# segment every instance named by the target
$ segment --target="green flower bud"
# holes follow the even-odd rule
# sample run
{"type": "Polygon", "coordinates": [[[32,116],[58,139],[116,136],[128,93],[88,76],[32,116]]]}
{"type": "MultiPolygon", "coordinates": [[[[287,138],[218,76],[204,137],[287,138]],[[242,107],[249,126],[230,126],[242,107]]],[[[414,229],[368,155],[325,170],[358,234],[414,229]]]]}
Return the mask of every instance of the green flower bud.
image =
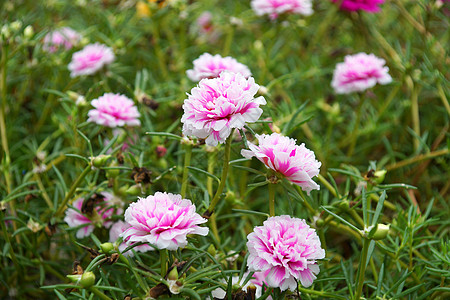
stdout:
{"type": "Polygon", "coordinates": [[[113,253],[114,248],[114,245],[112,243],[108,242],[106,243],[104,243],[100,245],[100,247],[103,253],[108,254],[106,255],[110,255],[112,251],[113,253]]]}
{"type": "Polygon", "coordinates": [[[24,30],[24,37],[28,39],[32,38],[34,34],[34,30],[32,26],[30,25],[28,25],[24,30]]]}
{"type": "Polygon", "coordinates": [[[169,273],[167,279],[170,280],[178,280],[178,274],[177,267],[174,267],[169,273]]]}
{"type": "Polygon", "coordinates": [[[207,250],[207,252],[213,256],[213,257],[215,256],[217,252],[213,244],[210,244],[210,245],[207,250]]]}
{"type": "Polygon", "coordinates": [[[130,187],[126,190],[126,194],[129,195],[136,196],[141,194],[142,193],[141,191],[141,187],[138,185],[134,185],[130,187]]]}
{"type": "Polygon", "coordinates": [[[342,200],[338,205],[339,208],[343,211],[347,211],[349,208],[349,204],[348,200],[342,200]]]}
{"type": "Polygon", "coordinates": [[[100,155],[92,159],[92,166],[97,167],[95,168],[99,168],[103,166],[104,166],[107,161],[111,156],[109,155],[100,155]]]}
{"type": "Polygon", "coordinates": [[[67,275],[65,276],[71,280],[71,282],[72,282],[76,284],[78,284],[81,278],[81,275],[67,275]]]}
{"type": "Polygon", "coordinates": [[[386,173],[387,173],[387,170],[379,170],[374,173],[374,178],[375,176],[374,180],[377,184],[381,184],[384,181],[386,173]]]}
{"type": "MultiPolygon", "coordinates": [[[[106,173],[107,178],[115,178],[120,174],[120,170],[118,169],[108,169],[107,168],[106,173]]],[[[114,167],[118,166],[117,162],[113,161],[109,166],[110,167],[114,167]]]]}
{"type": "Polygon", "coordinates": [[[368,237],[374,240],[380,240],[384,239],[388,235],[390,227],[390,225],[382,224],[377,224],[377,226],[373,229],[371,230],[368,237]]]}
{"type": "Polygon", "coordinates": [[[83,273],[79,282],[80,285],[84,288],[88,288],[92,287],[95,283],[95,277],[94,273],[89,271],[90,272],[87,272],[83,273]]]}

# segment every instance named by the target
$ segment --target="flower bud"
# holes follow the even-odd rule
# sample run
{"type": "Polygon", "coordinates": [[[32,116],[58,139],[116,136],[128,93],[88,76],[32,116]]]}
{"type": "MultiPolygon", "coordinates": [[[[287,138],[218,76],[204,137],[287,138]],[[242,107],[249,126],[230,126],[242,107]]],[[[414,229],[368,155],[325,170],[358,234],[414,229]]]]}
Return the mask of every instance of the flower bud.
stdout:
{"type": "Polygon", "coordinates": [[[217,252],[213,244],[210,244],[210,245],[207,250],[207,252],[213,256],[213,257],[215,256],[217,252]]]}
{"type": "Polygon", "coordinates": [[[160,158],[164,157],[167,152],[166,146],[165,148],[163,145],[159,145],[157,146],[155,151],[157,156],[160,158]]]}
{"type": "Polygon", "coordinates": [[[100,247],[103,253],[107,254],[107,255],[111,254],[111,253],[114,249],[114,245],[112,243],[108,242],[106,243],[104,243],[100,245],[100,247]]]}
{"type": "Polygon", "coordinates": [[[141,188],[141,186],[136,184],[137,185],[134,185],[128,188],[125,193],[128,195],[136,196],[141,194],[142,193],[141,188]]]}
{"type": "Polygon", "coordinates": [[[111,156],[109,155],[100,155],[92,159],[92,166],[97,167],[95,168],[99,168],[103,166],[111,156]]]}
{"type": "Polygon", "coordinates": [[[66,275],[66,277],[70,279],[72,283],[78,284],[81,278],[81,275],[77,275],[79,274],[75,275],[66,275]]]}
{"type": "Polygon", "coordinates": [[[30,25],[28,25],[24,30],[24,36],[27,40],[28,39],[32,38],[34,34],[34,30],[32,26],[30,25]]]}
{"type": "Polygon", "coordinates": [[[382,224],[377,224],[370,232],[368,237],[374,240],[380,240],[384,239],[388,235],[390,227],[390,225],[382,224]]]}
{"type": "Polygon", "coordinates": [[[80,285],[84,288],[88,288],[92,287],[95,283],[95,277],[94,273],[89,271],[90,272],[87,272],[83,273],[79,282],[80,285]]]}
{"type": "MultiPolygon", "coordinates": [[[[120,174],[120,170],[118,169],[108,169],[107,168],[106,173],[107,178],[115,178],[120,174]]],[[[117,162],[113,161],[109,166],[110,167],[116,167],[118,166],[117,162]]]]}
{"type": "Polygon", "coordinates": [[[17,20],[15,21],[10,24],[10,28],[14,31],[19,31],[17,30],[21,29],[22,25],[22,22],[19,20],[17,20]]]}
{"type": "Polygon", "coordinates": [[[347,211],[349,208],[349,204],[348,200],[343,200],[339,203],[338,207],[343,211],[347,211]]]}
{"type": "Polygon", "coordinates": [[[172,268],[172,269],[169,273],[167,279],[170,280],[178,280],[178,271],[176,266],[172,268]]]}
{"type": "Polygon", "coordinates": [[[374,180],[376,183],[381,184],[385,178],[385,176],[387,172],[387,170],[379,170],[374,173],[374,178],[375,176],[374,180]]]}

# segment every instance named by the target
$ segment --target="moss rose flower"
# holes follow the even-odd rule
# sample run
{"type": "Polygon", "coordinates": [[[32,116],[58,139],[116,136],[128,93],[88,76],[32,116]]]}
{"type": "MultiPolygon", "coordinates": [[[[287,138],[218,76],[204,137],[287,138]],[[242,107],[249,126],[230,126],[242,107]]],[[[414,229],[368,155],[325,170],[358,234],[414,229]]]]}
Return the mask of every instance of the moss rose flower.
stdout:
{"type": "Polygon", "coordinates": [[[375,13],[380,11],[379,5],[384,3],[385,0],[331,0],[336,3],[341,3],[340,9],[344,10],[351,11],[363,10],[370,13],[375,13]]]}
{"type": "Polygon", "coordinates": [[[246,78],[251,77],[251,73],[247,66],[239,62],[235,59],[229,56],[223,57],[218,54],[213,56],[208,53],[203,53],[200,57],[193,61],[194,68],[190,70],[186,71],[187,76],[193,81],[198,81],[205,78],[214,78],[219,76],[221,72],[225,71],[229,71],[235,73],[239,73],[246,78]]]}
{"type": "Polygon", "coordinates": [[[260,226],[255,227],[254,231],[248,235],[248,239],[247,246],[250,254],[248,258],[247,263],[250,271],[258,271],[267,272],[265,282],[270,287],[278,287],[283,291],[289,288],[293,292],[297,287],[297,280],[299,280],[304,287],[310,287],[320,270],[316,262],[317,259],[323,259],[325,256],[325,252],[321,247],[321,243],[314,229],[310,228],[303,219],[293,218],[284,214],[282,216],[270,217],[260,226]]]}
{"type": "Polygon", "coordinates": [[[81,35],[74,30],[68,27],[64,27],[57,30],[50,32],[44,37],[43,46],[44,51],[52,53],[57,51],[58,49],[63,48],[66,50],[70,49],[81,40],[81,35]]]}
{"type": "Polygon", "coordinates": [[[269,15],[272,20],[276,19],[279,15],[284,13],[299,14],[307,16],[311,15],[313,13],[312,4],[312,0],[252,0],[251,3],[252,8],[257,15],[261,16],[266,14],[269,15]]]}
{"type": "Polygon", "coordinates": [[[249,142],[249,150],[242,149],[241,154],[248,159],[254,156],[266,165],[266,167],[273,170],[293,183],[299,186],[309,194],[312,189],[320,190],[320,186],[311,179],[319,174],[321,163],[315,159],[315,153],[308,149],[302,143],[300,146],[296,145],[296,140],[283,136],[277,133],[273,133],[270,135],[255,135],[260,144],[257,146],[249,142]]]}
{"type": "Polygon", "coordinates": [[[176,195],[169,193],[156,192],[153,196],[151,195],[146,198],[141,198],[136,202],[131,204],[125,212],[125,221],[130,226],[120,235],[127,244],[130,245],[136,242],[142,242],[147,243],[159,249],[176,250],[187,246],[187,234],[208,235],[209,228],[197,226],[208,221],[196,213],[196,207],[190,200],[182,199],[181,195],[176,195]]]}
{"type": "Polygon", "coordinates": [[[87,236],[95,230],[95,223],[101,223],[104,227],[108,228],[112,225],[112,221],[106,221],[115,214],[122,214],[123,212],[122,208],[116,208],[117,200],[112,193],[102,192],[100,195],[105,198],[101,201],[96,201],[92,212],[83,213],[82,210],[84,198],[79,198],[72,203],[73,208],[68,208],[65,213],[66,214],[64,221],[71,227],[75,227],[85,225],[77,231],[76,236],[78,238],[82,238],[87,236]]]}
{"type": "Polygon", "coordinates": [[[91,105],[96,107],[88,112],[88,122],[93,122],[97,124],[114,128],[115,127],[121,127],[125,125],[132,126],[139,126],[140,124],[139,118],[140,114],[137,109],[132,100],[123,95],[110,93],[107,93],[97,99],[92,100],[91,105]]]}
{"type": "Polygon", "coordinates": [[[115,58],[114,54],[111,48],[99,43],[91,44],[86,46],[80,51],[76,52],[73,54],[71,63],[69,63],[68,68],[71,73],[70,75],[72,78],[77,76],[86,75],[92,75],[105,66],[113,62],[115,58]]]}
{"type": "Polygon", "coordinates": [[[266,104],[265,100],[262,96],[254,98],[259,88],[252,77],[247,79],[242,75],[238,73],[222,72],[218,78],[201,80],[198,86],[193,88],[185,101],[183,106],[184,114],[181,120],[183,124],[183,134],[195,136],[199,138],[206,138],[206,144],[210,146],[215,146],[219,143],[224,143],[230,134],[233,128],[243,128],[246,123],[251,123],[257,121],[262,113],[262,109],[258,106],[266,104]]]}
{"type": "Polygon", "coordinates": [[[385,64],[385,60],[377,57],[373,54],[360,53],[346,56],[343,63],[338,63],[334,72],[332,82],[331,84],[337,94],[348,94],[354,92],[361,92],[378,84],[387,84],[391,82],[393,78],[388,74],[389,68],[385,64]]]}

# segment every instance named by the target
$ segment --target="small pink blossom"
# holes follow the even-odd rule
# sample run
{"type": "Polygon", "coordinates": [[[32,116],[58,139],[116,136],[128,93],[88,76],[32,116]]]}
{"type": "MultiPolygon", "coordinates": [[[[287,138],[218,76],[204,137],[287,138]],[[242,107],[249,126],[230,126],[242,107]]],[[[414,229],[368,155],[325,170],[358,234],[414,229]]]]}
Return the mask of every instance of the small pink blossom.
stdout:
{"type": "Polygon", "coordinates": [[[293,183],[299,186],[309,194],[312,189],[320,190],[320,186],[311,179],[319,174],[321,163],[315,159],[315,153],[308,149],[302,143],[300,146],[296,145],[296,140],[281,135],[277,133],[273,133],[270,135],[255,135],[260,144],[257,146],[249,142],[249,150],[242,149],[241,154],[248,159],[254,156],[264,163],[266,167],[273,170],[293,183]]]}
{"type": "MultiPolygon", "coordinates": [[[[122,221],[118,221],[111,226],[109,234],[110,237],[109,242],[113,243],[117,246],[119,251],[122,252],[129,246],[124,242],[117,243],[118,240],[120,236],[124,231],[130,227],[128,224],[122,221]]],[[[134,251],[143,252],[152,251],[153,249],[152,247],[146,244],[142,244],[133,248],[134,251]]],[[[133,256],[133,252],[131,250],[124,253],[123,254],[123,255],[128,256],[133,256]]]]}
{"type": "Polygon", "coordinates": [[[380,11],[379,5],[383,4],[385,0],[331,0],[335,3],[341,3],[340,9],[341,8],[342,10],[353,11],[362,10],[371,13],[375,13],[380,11]]]}
{"type": "Polygon", "coordinates": [[[231,134],[232,128],[243,128],[246,123],[252,123],[258,120],[263,111],[259,106],[267,104],[265,100],[262,96],[254,98],[259,88],[252,77],[247,79],[240,73],[222,72],[219,77],[212,79],[205,79],[201,80],[198,86],[193,88],[185,101],[183,106],[184,114],[181,120],[183,124],[183,134],[188,136],[192,135],[201,138],[206,138],[206,144],[210,146],[215,146],[219,143],[224,143],[227,138],[231,134]]]}
{"type": "Polygon", "coordinates": [[[82,238],[87,236],[94,231],[96,223],[101,223],[104,227],[108,228],[112,225],[112,221],[105,221],[110,218],[115,214],[122,214],[123,210],[119,207],[115,207],[117,204],[117,198],[112,194],[107,192],[103,192],[99,194],[105,198],[101,201],[94,207],[94,213],[90,216],[83,214],[81,211],[84,200],[84,198],[79,198],[72,203],[73,208],[68,208],[65,213],[66,214],[64,221],[71,227],[75,227],[85,225],[77,231],[76,236],[78,238],[82,238]]]}
{"type": "Polygon", "coordinates": [[[283,215],[269,218],[261,226],[255,227],[254,231],[248,235],[248,239],[247,246],[250,254],[248,258],[247,263],[250,271],[258,271],[267,272],[265,280],[269,287],[278,287],[283,291],[289,288],[293,292],[297,287],[297,280],[299,280],[304,287],[310,287],[320,270],[316,262],[317,259],[323,259],[325,256],[325,252],[321,247],[321,243],[314,229],[310,228],[303,219],[293,218],[287,215],[283,215]]]}
{"type": "Polygon", "coordinates": [[[97,124],[114,128],[115,127],[121,127],[126,125],[131,126],[139,126],[140,124],[139,118],[140,114],[137,109],[132,100],[123,95],[110,93],[107,93],[97,99],[92,100],[91,105],[96,107],[88,112],[89,117],[88,122],[93,122],[97,124]]]}
{"type": "Polygon", "coordinates": [[[203,53],[200,57],[193,61],[194,68],[190,70],[186,71],[187,76],[193,81],[198,81],[205,78],[215,78],[219,76],[221,72],[225,71],[229,71],[235,73],[239,73],[246,78],[250,77],[251,73],[247,66],[239,62],[235,59],[229,56],[223,57],[218,54],[213,56],[208,53],[203,53]]]}
{"type": "Polygon", "coordinates": [[[312,4],[312,0],[251,0],[251,6],[255,13],[259,16],[265,15],[269,15],[272,20],[276,19],[281,14],[287,13],[294,14],[298,14],[308,16],[313,13],[312,4]]]}
{"type": "Polygon", "coordinates": [[[86,46],[80,51],[74,53],[72,57],[72,62],[67,66],[71,73],[70,75],[72,78],[77,76],[86,75],[92,75],[105,66],[112,63],[115,60],[115,56],[111,48],[99,43],[91,44],[86,46]]]}
{"type": "Polygon", "coordinates": [[[197,19],[196,22],[200,30],[200,32],[204,34],[209,33],[213,30],[212,17],[212,13],[208,11],[204,11],[197,19]]]}
{"type": "Polygon", "coordinates": [[[331,84],[337,94],[348,94],[354,92],[361,92],[378,84],[386,84],[391,83],[392,79],[388,72],[389,68],[385,64],[385,60],[377,57],[373,54],[360,53],[346,56],[343,63],[338,63],[334,72],[332,82],[331,84]]]}
{"type": "Polygon", "coordinates": [[[187,234],[208,235],[209,228],[197,226],[208,221],[201,217],[196,211],[196,206],[187,199],[182,199],[181,195],[176,195],[169,193],[156,192],[154,196],[151,195],[146,198],[141,198],[136,202],[132,203],[125,212],[125,221],[130,227],[120,235],[127,244],[130,245],[136,242],[143,242],[160,249],[176,250],[187,246],[187,234]]]}
{"type": "Polygon", "coordinates": [[[71,48],[81,40],[81,35],[74,30],[68,27],[64,27],[57,30],[47,33],[44,38],[43,45],[43,50],[47,52],[53,53],[62,47],[67,50],[71,49],[71,48]]]}

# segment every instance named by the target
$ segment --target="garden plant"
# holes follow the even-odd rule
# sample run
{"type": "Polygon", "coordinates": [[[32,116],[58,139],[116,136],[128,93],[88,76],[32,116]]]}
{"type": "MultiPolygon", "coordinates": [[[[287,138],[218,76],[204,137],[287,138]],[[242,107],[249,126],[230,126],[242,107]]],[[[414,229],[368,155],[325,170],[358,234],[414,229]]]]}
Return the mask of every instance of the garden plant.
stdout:
{"type": "Polygon", "coordinates": [[[78,0],[4,0],[0,2],[0,134],[0,299],[449,299],[450,150],[450,57],[450,1],[443,0],[78,0]]]}

